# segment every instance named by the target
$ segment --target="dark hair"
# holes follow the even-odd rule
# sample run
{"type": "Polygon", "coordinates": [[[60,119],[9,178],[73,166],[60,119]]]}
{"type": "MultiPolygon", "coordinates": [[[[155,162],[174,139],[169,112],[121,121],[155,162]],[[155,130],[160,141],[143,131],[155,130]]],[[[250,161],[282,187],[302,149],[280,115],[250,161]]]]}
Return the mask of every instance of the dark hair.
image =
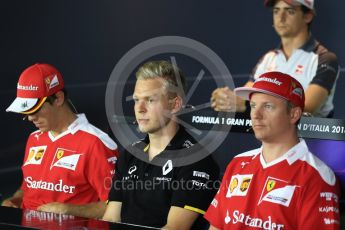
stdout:
{"type": "MultiPolygon", "coordinates": [[[[56,93],[53,94],[47,97],[46,102],[49,102],[47,103],[51,104],[55,101],[57,97],[56,98],[56,93]]],[[[65,99],[63,100],[66,101],[68,100],[67,91],[64,87],[63,89],[60,90],[64,93],[65,98],[64,96],[65,99]]]]}
{"type": "MultiPolygon", "coordinates": [[[[68,94],[66,89],[64,88],[60,90],[64,93],[65,98],[64,96],[64,102],[66,102],[70,110],[74,113],[78,113],[75,107],[70,99],[68,98],[68,94]]],[[[51,104],[55,101],[57,97],[56,98],[56,94],[54,94],[49,96],[48,96],[46,100],[49,104],[51,104]]]]}

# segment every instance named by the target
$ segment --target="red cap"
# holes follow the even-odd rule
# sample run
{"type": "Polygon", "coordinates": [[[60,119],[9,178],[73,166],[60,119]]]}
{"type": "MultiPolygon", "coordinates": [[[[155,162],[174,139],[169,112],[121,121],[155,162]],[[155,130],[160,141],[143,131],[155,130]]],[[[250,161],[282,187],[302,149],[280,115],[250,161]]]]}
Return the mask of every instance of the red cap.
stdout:
{"type": "Polygon", "coordinates": [[[240,87],[235,89],[234,91],[236,95],[249,101],[251,94],[256,92],[263,93],[271,95],[282,98],[290,102],[294,105],[302,108],[303,111],[304,105],[305,97],[303,88],[301,84],[295,79],[289,75],[279,72],[268,72],[261,75],[254,83],[252,87],[240,87]]]}
{"type": "MultiPolygon", "coordinates": [[[[287,4],[295,6],[302,5],[303,5],[312,10],[314,10],[314,0],[284,0],[287,4]]],[[[264,2],[265,6],[267,6],[272,7],[275,3],[278,0],[265,0],[264,2]]]]}
{"type": "Polygon", "coordinates": [[[17,86],[17,97],[12,103],[6,110],[8,112],[13,112],[25,114],[29,114],[33,113],[39,109],[43,104],[48,96],[52,95],[64,88],[64,83],[62,77],[60,73],[56,68],[51,65],[47,64],[34,64],[23,71],[19,79],[17,86]]]}

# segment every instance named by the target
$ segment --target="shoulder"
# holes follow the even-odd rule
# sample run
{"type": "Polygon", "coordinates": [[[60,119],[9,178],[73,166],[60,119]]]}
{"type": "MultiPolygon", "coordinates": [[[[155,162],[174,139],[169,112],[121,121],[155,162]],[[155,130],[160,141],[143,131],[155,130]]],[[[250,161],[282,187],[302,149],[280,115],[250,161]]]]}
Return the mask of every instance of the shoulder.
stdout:
{"type": "Polygon", "coordinates": [[[181,126],[179,132],[177,134],[180,141],[182,145],[181,144],[181,148],[189,148],[198,142],[194,139],[194,138],[185,128],[181,126]]]}
{"type": "Polygon", "coordinates": [[[49,135],[48,134],[47,132],[42,132],[39,130],[35,130],[37,131],[32,132],[29,136],[27,141],[30,142],[37,142],[41,143],[42,141],[45,142],[42,140],[47,140],[44,138],[42,139],[42,137],[45,137],[49,135]]]}
{"type": "Polygon", "coordinates": [[[231,171],[238,170],[238,169],[243,167],[243,164],[249,164],[260,155],[261,151],[261,148],[257,148],[257,149],[250,150],[237,155],[233,158],[227,166],[226,171],[226,173],[231,171]]]}
{"type": "Polygon", "coordinates": [[[310,166],[311,172],[309,178],[319,180],[320,178],[326,183],[331,186],[334,186],[336,183],[336,178],[334,172],[322,161],[317,157],[310,152],[307,152],[300,160],[305,163],[309,168],[310,166]],[[315,178],[314,174],[315,175],[317,176],[315,178]]]}
{"type": "Polygon", "coordinates": [[[117,146],[115,142],[104,132],[93,125],[87,122],[88,123],[81,124],[79,130],[79,131],[83,132],[91,138],[95,140],[95,141],[99,141],[103,143],[106,147],[112,150],[118,149],[117,148],[117,146]]]}
{"type": "Polygon", "coordinates": [[[47,132],[42,132],[39,130],[35,130],[37,131],[32,131],[34,132],[30,133],[29,138],[32,138],[43,135],[47,135],[47,132]]]}
{"type": "Polygon", "coordinates": [[[235,156],[234,159],[245,158],[253,158],[261,153],[261,148],[257,148],[257,149],[250,150],[242,153],[235,156]]]}
{"type": "Polygon", "coordinates": [[[313,52],[318,55],[319,63],[319,64],[330,63],[338,63],[336,54],[330,51],[325,47],[322,44],[318,43],[313,52]]]}
{"type": "Polygon", "coordinates": [[[267,61],[272,59],[272,58],[277,56],[278,52],[279,53],[277,49],[272,49],[268,51],[263,55],[261,56],[258,62],[259,63],[263,63],[267,62],[267,61]]]}

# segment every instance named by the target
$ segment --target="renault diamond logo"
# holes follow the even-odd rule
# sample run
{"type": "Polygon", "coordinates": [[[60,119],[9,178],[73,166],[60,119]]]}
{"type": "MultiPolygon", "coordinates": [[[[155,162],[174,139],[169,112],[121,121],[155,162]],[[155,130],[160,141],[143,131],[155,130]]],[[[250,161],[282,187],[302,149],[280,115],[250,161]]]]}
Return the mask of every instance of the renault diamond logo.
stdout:
{"type": "Polygon", "coordinates": [[[172,161],[170,160],[169,159],[163,167],[162,166],[162,171],[163,175],[167,175],[173,168],[172,161]]]}

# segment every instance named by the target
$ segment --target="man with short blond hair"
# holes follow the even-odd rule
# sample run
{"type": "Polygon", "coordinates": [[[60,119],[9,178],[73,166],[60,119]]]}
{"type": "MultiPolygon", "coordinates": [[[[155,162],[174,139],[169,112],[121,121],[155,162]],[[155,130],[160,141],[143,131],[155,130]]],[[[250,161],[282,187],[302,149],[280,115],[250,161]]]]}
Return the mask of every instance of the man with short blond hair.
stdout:
{"type": "Polygon", "coordinates": [[[211,156],[198,157],[202,152],[197,152],[192,155],[193,150],[197,144],[194,138],[187,132],[185,128],[177,123],[177,113],[182,110],[185,87],[185,79],[178,67],[166,61],[151,61],[141,66],[137,72],[137,79],[133,95],[135,115],[139,130],[147,135],[144,139],[136,142],[129,150],[122,153],[116,166],[116,173],[113,180],[113,184],[109,197],[109,202],[103,219],[109,221],[119,221],[129,223],[169,229],[202,229],[206,224],[202,217],[216,191],[216,187],[214,183],[218,178],[219,168],[211,156]],[[198,159],[189,165],[185,159],[194,156],[198,159]]]}

